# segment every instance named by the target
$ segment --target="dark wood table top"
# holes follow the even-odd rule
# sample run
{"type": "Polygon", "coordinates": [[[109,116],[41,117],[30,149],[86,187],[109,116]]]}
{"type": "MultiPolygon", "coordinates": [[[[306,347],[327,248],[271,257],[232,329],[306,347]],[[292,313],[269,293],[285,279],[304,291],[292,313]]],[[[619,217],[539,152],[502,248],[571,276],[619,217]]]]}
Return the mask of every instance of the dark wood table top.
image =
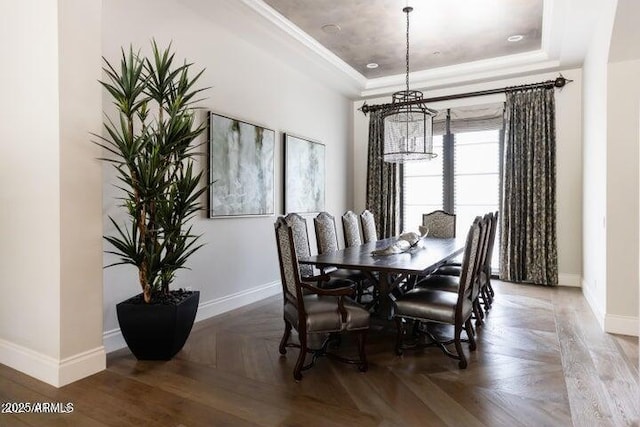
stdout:
{"type": "Polygon", "coordinates": [[[366,244],[320,255],[316,255],[299,259],[300,264],[312,264],[319,267],[328,266],[366,271],[371,271],[396,273],[419,274],[424,273],[434,269],[462,253],[465,242],[463,238],[435,238],[425,237],[416,246],[405,253],[381,256],[375,256],[370,253],[374,250],[386,248],[397,240],[397,238],[389,238],[366,244]]]}

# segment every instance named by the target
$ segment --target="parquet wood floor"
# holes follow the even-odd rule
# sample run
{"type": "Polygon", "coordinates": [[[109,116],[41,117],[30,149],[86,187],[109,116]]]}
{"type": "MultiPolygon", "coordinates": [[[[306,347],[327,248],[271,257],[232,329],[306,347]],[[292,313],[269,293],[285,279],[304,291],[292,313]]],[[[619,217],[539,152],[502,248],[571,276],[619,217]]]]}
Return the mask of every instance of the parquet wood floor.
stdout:
{"type": "MultiPolygon", "coordinates": [[[[495,282],[496,300],[484,327],[478,328],[477,351],[470,354],[468,369],[459,371],[456,362],[443,356],[439,349],[431,348],[397,357],[393,354],[394,327],[386,328],[379,321],[371,330],[367,347],[370,369],[360,374],[355,367],[324,359],[304,374],[303,382],[296,383],[291,376],[297,353],[293,348],[285,358],[279,355],[277,346],[283,330],[281,299],[272,298],[196,324],[184,350],[170,362],[139,362],[125,349],[109,355],[107,370],[58,390],[0,364],[0,402],[74,402],[73,414],[0,414],[0,426],[279,426],[572,426],[631,426],[640,423],[637,338],[612,336],[601,332],[579,289],[526,286],[495,282]]],[[[339,349],[347,353],[356,349],[347,336],[339,349]]]]}

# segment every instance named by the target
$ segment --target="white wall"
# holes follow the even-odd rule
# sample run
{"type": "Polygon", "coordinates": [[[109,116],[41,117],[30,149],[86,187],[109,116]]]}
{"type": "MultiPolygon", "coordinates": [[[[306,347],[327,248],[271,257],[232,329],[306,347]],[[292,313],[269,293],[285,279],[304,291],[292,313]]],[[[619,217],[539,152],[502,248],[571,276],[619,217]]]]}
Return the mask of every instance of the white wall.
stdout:
{"type": "Polygon", "coordinates": [[[0,148],[1,167],[0,220],[0,270],[2,274],[2,296],[0,300],[0,339],[53,358],[58,358],[60,261],[59,257],[60,229],[58,117],[58,3],[33,0],[20,2],[0,2],[0,13],[4,24],[0,26],[0,54],[5,60],[1,69],[5,102],[0,103],[0,133],[2,141],[0,148]]]}
{"type": "Polygon", "coordinates": [[[0,269],[3,273],[0,304],[0,362],[56,386],[63,385],[105,368],[105,357],[101,337],[101,284],[100,167],[95,158],[99,152],[90,144],[88,132],[100,123],[100,94],[93,89],[100,74],[99,63],[94,59],[99,46],[100,0],[61,0],[54,2],[29,1],[1,3],[0,54],[8,60],[0,72],[6,98],[0,109],[3,119],[0,124],[2,166],[0,172],[2,187],[0,194],[0,236],[0,269]]]}
{"type": "MultiPolygon", "coordinates": [[[[582,268],[581,219],[582,215],[581,112],[581,83],[582,75],[580,70],[565,70],[562,75],[575,81],[556,91],[557,185],[557,221],[559,277],[561,285],[579,286],[582,268]]],[[[364,209],[366,192],[366,166],[369,117],[356,110],[362,105],[363,101],[357,101],[353,103],[354,125],[354,209],[359,210],[364,209]]],[[[516,79],[500,80],[487,83],[463,86],[424,92],[426,98],[537,82],[555,79],[558,73],[532,75],[516,79]]],[[[487,96],[429,104],[437,110],[464,104],[470,105],[504,100],[504,95],[487,96]]],[[[367,100],[368,105],[389,102],[390,97],[367,100]]]]}
{"type": "Polygon", "coordinates": [[[600,19],[594,33],[583,67],[583,207],[583,291],[602,327],[606,308],[606,274],[607,247],[606,243],[607,153],[607,62],[615,5],[603,5],[600,19]]]}
{"type": "MultiPolygon", "coordinates": [[[[95,81],[101,77],[101,64],[99,55],[101,36],[101,0],[64,0],[60,3],[59,28],[60,144],[60,181],[61,261],[60,317],[61,327],[60,357],[64,361],[82,354],[83,361],[78,361],[86,375],[105,366],[105,358],[102,340],[102,268],[102,223],[101,219],[102,199],[100,192],[102,185],[101,165],[99,159],[102,150],[91,142],[90,132],[95,132],[102,124],[101,103],[101,90],[95,81]]],[[[84,376],[82,371],[74,374],[84,376]]]]}
{"type": "MultiPolygon", "coordinates": [[[[305,72],[246,41],[243,29],[249,30],[254,26],[225,1],[217,0],[199,6],[211,8],[211,14],[189,9],[189,5],[168,0],[152,1],[111,0],[103,4],[103,20],[102,53],[111,61],[118,61],[121,46],[133,46],[149,53],[149,41],[154,37],[162,47],[171,41],[179,59],[186,58],[200,68],[206,68],[200,85],[211,87],[202,106],[210,110],[271,128],[277,131],[276,180],[276,206],[278,215],[282,213],[282,132],[290,132],[326,143],[326,210],[338,216],[348,207],[351,191],[348,177],[351,104],[347,98],[307,76],[305,72]],[[227,22],[235,22],[231,30],[227,22]]],[[[201,217],[195,221],[194,231],[202,233],[206,246],[193,256],[189,264],[190,270],[180,271],[175,287],[189,286],[201,291],[200,318],[279,292],[279,276],[273,227],[274,217],[219,219],[208,219],[201,217]]],[[[122,345],[117,332],[115,303],[139,292],[135,271],[126,267],[114,267],[104,271],[104,318],[107,348],[111,349],[122,345]]],[[[122,217],[114,199],[116,193],[112,187],[112,173],[107,167],[105,171],[103,220],[106,234],[112,230],[107,221],[108,214],[122,217]]],[[[111,109],[109,99],[103,98],[104,109],[111,109]]],[[[112,260],[105,256],[105,265],[112,260]]]]}
{"type": "Polygon", "coordinates": [[[607,150],[607,293],[605,327],[607,331],[629,334],[636,334],[638,319],[638,276],[639,264],[638,217],[638,194],[640,190],[638,183],[638,161],[640,137],[638,131],[640,124],[637,119],[640,112],[640,60],[610,63],[608,67],[607,150]]]}
{"type": "Polygon", "coordinates": [[[584,293],[603,329],[608,332],[636,335],[638,328],[638,168],[638,116],[640,88],[636,80],[640,68],[637,60],[628,60],[637,55],[636,37],[629,36],[637,32],[637,5],[627,1],[614,1],[599,3],[599,17],[584,65],[584,111],[583,132],[585,183],[583,192],[585,200],[584,220],[584,293]],[[607,64],[614,58],[620,61],[607,64]]]}
{"type": "Polygon", "coordinates": [[[607,228],[608,224],[607,211],[607,129],[608,125],[607,120],[607,62],[617,0],[600,6],[602,10],[583,66],[584,72],[583,141],[584,195],[583,234],[585,252],[584,257],[584,278],[583,283],[584,293],[599,321],[604,329],[604,318],[606,311],[608,294],[607,289],[607,228]]]}

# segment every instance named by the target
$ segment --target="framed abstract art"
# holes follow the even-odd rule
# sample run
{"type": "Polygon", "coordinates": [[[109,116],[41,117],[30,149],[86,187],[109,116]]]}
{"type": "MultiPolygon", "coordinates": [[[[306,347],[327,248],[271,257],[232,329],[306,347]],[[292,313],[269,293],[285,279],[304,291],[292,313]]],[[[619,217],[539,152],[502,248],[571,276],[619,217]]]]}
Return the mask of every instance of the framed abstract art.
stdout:
{"type": "Polygon", "coordinates": [[[275,131],[270,129],[214,113],[209,113],[209,176],[211,184],[209,192],[209,218],[221,217],[275,215],[274,171],[275,131]]]}
{"type": "Polygon", "coordinates": [[[325,145],[308,139],[288,134],[284,134],[284,143],[285,162],[284,169],[284,186],[285,212],[311,213],[323,211],[325,203],[325,145]]]}

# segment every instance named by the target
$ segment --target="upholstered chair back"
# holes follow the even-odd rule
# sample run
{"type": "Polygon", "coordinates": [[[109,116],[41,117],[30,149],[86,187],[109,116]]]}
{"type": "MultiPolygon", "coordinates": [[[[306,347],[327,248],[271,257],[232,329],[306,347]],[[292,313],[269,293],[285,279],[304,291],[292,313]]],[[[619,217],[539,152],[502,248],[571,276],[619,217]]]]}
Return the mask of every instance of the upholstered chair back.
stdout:
{"type": "Polygon", "coordinates": [[[339,249],[335,222],[335,218],[330,214],[326,212],[320,212],[314,219],[314,228],[315,226],[317,245],[319,254],[336,251],[339,249]]]}
{"type": "Polygon", "coordinates": [[[284,298],[297,306],[297,302],[301,295],[298,284],[300,280],[299,266],[298,264],[294,241],[293,230],[287,223],[284,218],[280,217],[275,224],[275,230],[279,261],[284,298]]]}
{"type": "Polygon", "coordinates": [[[376,228],[375,219],[373,213],[366,209],[361,213],[360,217],[362,228],[364,241],[365,243],[374,242],[378,240],[377,232],[376,228]]]}
{"type": "Polygon", "coordinates": [[[455,214],[451,214],[441,210],[437,210],[423,215],[422,225],[428,228],[428,237],[445,238],[451,238],[455,237],[456,229],[456,218],[455,214]]]}
{"type": "MultiPolygon", "coordinates": [[[[288,226],[292,228],[293,238],[297,258],[309,257],[311,254],[306,220],[298,214],[294,213],[289,213],[284,218],[284,220],[288,226]]],[[[304,264],[299,266],[300,275],[303,277],[309,277],[314,275],[313,266],[304,264]]]]}
{"type": "Polygon", "coordinates": [[[488,275],[492,274],[491,273],[492,256],[494,248],[495,241],[495,237],[497,232],[497,226],[499,218],[499,213],[497,210],[493,215],[493,220],[492,218],[490,233],[489,242],[489,246],[487,250],[487,256],[485,262],[485,270],[488,275]]]}
{"type": "Polygon", "coordinates": [[[474,221],[468,232],[465,247],[462,263],[459,285],[459,298],[458,305],[461,306],[461,298],[465,298],[473,302],[476,293],[478,292],[478,274],[480,266],[479,263],[482,249],[483,219],[477,216],[474,221]]]}
{"type": "Polygon", "coordinates": [[[362,244],[362,241],[360,235],[358,216],[354,212],[349,210],[342,217],[343,228],[344,232],[345,244],[347,247],[358,246],[362,244]]]}

